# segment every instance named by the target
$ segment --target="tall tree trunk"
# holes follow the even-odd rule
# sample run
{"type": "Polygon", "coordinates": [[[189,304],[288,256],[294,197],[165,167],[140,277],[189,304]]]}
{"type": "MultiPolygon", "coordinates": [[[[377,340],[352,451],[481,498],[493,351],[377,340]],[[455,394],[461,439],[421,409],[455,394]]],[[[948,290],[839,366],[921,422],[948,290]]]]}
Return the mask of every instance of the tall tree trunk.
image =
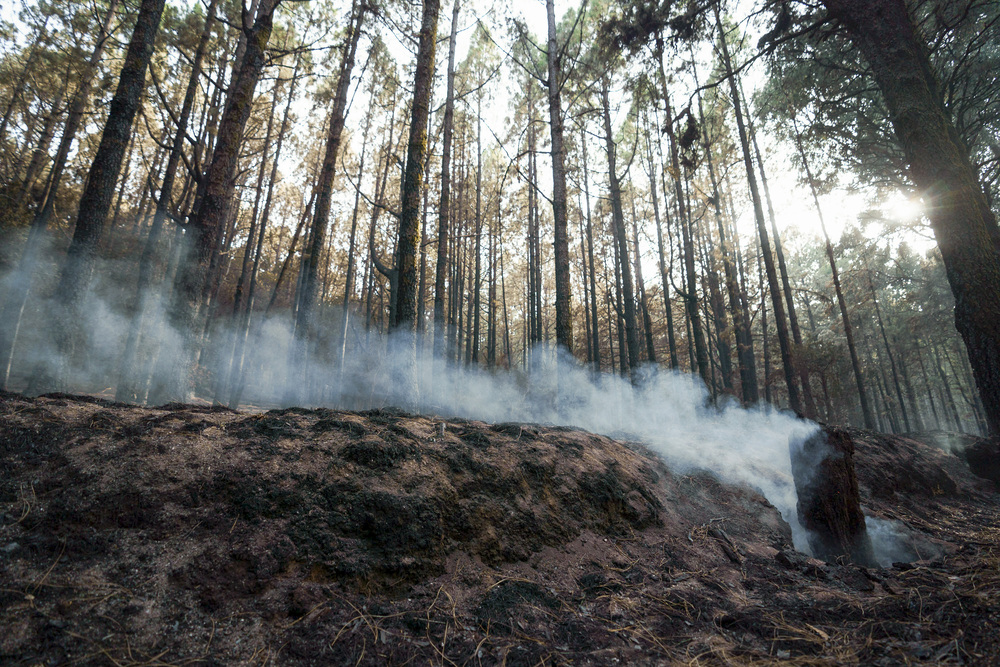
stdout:
{"type": "Polygon", "coordinates": [[[572,354],[573,344],[568,238],[567,197],[561,90],[563,84],[561,55],[557,41],[554,0],[546,0],[548,35],[546,52],[548,76],[547,84],[548,92],[551,144],[551,158],[553,177],[553,208],[555,277],[556,295],[556,344],[572,354]]]}
{"type": "MultiPolygon", "coordinates": [[[[543,258],[541,240],[541,209],[538,191],[539,180],[538,175],[537,153],[533,148],[529,156],[532,163],[532,181],[535,192],[535,204],[530,213],[532,217],[530,223],[532,249],[534,261],[532,269],[534,289],[532,293],[532,306],[534,314],[533,321],[534,327],[532,336],[535,344],[543,342],[543,285],[542,270],[543,258]]],[[[536,361],[540,360],[536,356],[536,361]]]]}
{"type": "Polygon", "coordinates": [[[615,287],[615,319],[619,356],[619,372],[622,377],[628,377],[630,369],[628,354],[628,345],[626,341],[626,326],[623,315],[622,280],[622,259],[618,242],[612,242],[614,253],[615,287]]]}
{"type": "Polygon", "coordinates": [[[316,204],[309,243],[303,255],[301,296],[295,318],[296,360],[300,364],[307,355],[308,342],[313,336],[312,313],[317,304],[318,274],[324,248],[329,221],[334,179],[344,127],[351,79],[367,7],[367,3],[354,1],[350,33],[346,38],[324,151],[324,156],[320,171],[316,204]]]}
{"type": "MultiPolygon", "coordinates": [[[[506,296],[504,262],[504,251],[502,231],[502,227],[498,221],[498,236],[500,271],[501,297],[501,306],[503,311],[506,367],[509,371],[512,366],[512,349],[506,296]]],[[[501,210],[498,203],[498,219],[501,214],[501,210]]]]}
{"type": "Polygon", "coordinates": [[[909,407],[910,424],[913,430],[921,433],[924,429],[924,425],[920,413],[920,408],[917,401],[916,394],[907,369],[908,365],[903,355],[904,351],[898,339],[894,339],[895,346],[900,358],[899,368],[909,407]]]}
{"type": "Polygon", "coordinates": [[[684,297],[688,319],[691,330],[691,342],[694,348],[695,362],[692,366],[692,373],[695,367],[707,387],[711,385],[711,372],[708,347],[703,329],[698,296],[694,241],[693,226],[689,198],[690,176],[686,167],[683,171],[684,184],[682,192],[684,203],[679,223],[682,235],[685,276],[686,280],[684,297]]]}
{"type": "Polygon", "coordinates": [[[716,341],[716,348],[719,358],[719,369],[724,391],[732,396],[735,392],[732,377],[732,368],[730,338],[730,327],[724,300],[718,278],[718,271],[710,232],[704,230],[700,235],[702,250],[702,261],[705,278],[707,284],[708,302],[707,307],[711,316],[710,320],[715,327],[716,341]]]}
{"type": "Polygon", "coordinates": [[[911,340],[912,340],[914,351],[916,355],[924,384],[924,388],[930,404],[935,425],[936,430],[942,430],[942,422],[937,407],[930,379],[923,357],[922,347],[914,335],[911,340]]]}
{"type": "Polygon", "coordinates": [[[302,56],[298,55],[291,75],[288,96],[271,166],[268,187],[260,222],[255,253],[249,276],[249,281],[243,313],[236,332],[237,344],[229,379],[230,393],[228,400],[229,408],[238,409],[245,383],[246,370],[245,361],[246,346],[250,330],[252,313],[255,299],[259,267],[273,199],[273,194],[277,179],[277,170],[284,139],[289,128],[291,108],[295,98],[295,92],[302,56]]]}
{"type": "Polygon", "coordinates": [[[764,276],[762,252],[760,246],[759,236],[756,242],[758,283],[760,293],[761,309],[761,328],[764,371],[764,379],[765,401],[773,405],[773,397],[770,378],[771,372],[769,338],[767,311],[767,291],[764,276]]]}
{"type": "Polygon", "coordinates": [[[802,393],[804,413],[807,418],[816,419],[816,406],[809,378],[808,370],[801,358],[803,347],[803,340],[800,329],[783,249],[777,225],[762,155],[757,140],[755,128],[752,118],[747,118],[747,127],[755,153],[758,168],[761,178],[761,185],[763,190],[774,243],[775,252],[793,340],[795,347],[793,351],[793,361],[802,385],[802,393]]]}
{"type": "MultiPolygon", "coordinates": [[[[72,99],[56,156],[53,161],[42,203],[35,212],[14,278],[8,288],[8,292],[0,317],[0,367],[2,371],[2,388],[6,389],[13,359],[13,350],[19,330],[24,307],[27,301],[34,273],[43,246],[43,237],[54,210],[54,204],[63,173],[68,162],[69,153],[89,102],[92,83],[111,32],[112,25],[120,0],[111,0],[99,32],[94,49],[83,70],[77,90],[72,99]]],[[[29,191],[23,189],[25,196],[29,191]]]]}
{"type": "Polygon", "coordinates": [[[362,144],[355,197],[351,220],[351,226],[349,238],[348,259],[342,305],[343,310],[340,334],[337,343],[339,368],[342,376],[346,359],[346,347],[350,313],[350,301],[354,288],[355,259],[357,226],[360,205],[361,183],[363,177],[366,158],[366,151],[371,123],[375,107],[376,84],[373,77],[370,93],[369,107],[365,117],[365,121],[362,136],[362,144]]]}
{"type": "Polygon", "coordinates": [[[802,413],[802,406],[795,377],[792,345],[788,335],[785,311],[765,223],[763,210],[748,139],[736,77],[733,69],[725,32],[719,11],[718,2],[713,5],[725,69],[729,82],[733,108],[737,123],[760,242],[764,265],[771,294],[771,299],[790,407],[796,413],[802,413]]]}
{"type": "Polygon", "coordinates": [[[89,287],[99,245],[131,134],[133,121],[140,104],[145,85],[145,79],[164,7],[164,0],[142,0],[117,87],[99,145],[88,174],[73,235],[60,276],[58,295],[61,312],[56,323],[57,343],[64,357],[75,355],[77,345],[88,332],[78,326],[80,301],[89,287]]]}
{"type": "MultiPolygon", "coordinates": [[[[249,327],[244,331],[244,320],[249,324],[249,315],[252,308],[252,295],[248,293],[244,302],[244,294],[255,277],[256,268],[259,262],[259,254],[266,228],[266,210],[262,213],[260,209],[261,200],[264,195],[263,183],[268,163],[268,156],[281,82],[280,77],[274,85],[255,189],[255,195],[250,224],[241,264],[241,269],[234,292],[232,313],[230,318],[231,326],[228,334],[232,339],[228,345],[229,351],[223,357],[217,371],[215,398],[216,404],[231,404],[237,391],[235,384],[239,381],[239,368],[242,364],[243,348],[249,327]]],[[[285,128],[283,121],[276,142],[276,153],[272,159],[271,179],[267,189],[267,201],[265,209],[269,206],[275,178],[277,162],[285,128]]],[[[294,83],[290,92],[289,103],[294,89],[294,83]]],[[[285,121],[288,115],[288,106],[286,105],[285,121]]]]}
{"type": "Polygon", "coordinates": [[[876,319],[885,349],[886,355],[889,361],[895,394],[902,416],[906,431],[909,432],[912,430],[908,413],[901,389],[897,365],[886,332],[878,298],[871,275],[870,268],[867,272],[867,278],[875,309],[876,315],[876,319]]]}
{"type": "Polygon", "coordinates": [[[647,360],[653,364],[657,363],[652,321],[642,274],[638,230],[638,220],[635,214],[635,202],[633,196],[632,200],[633,226],[633,242],[634,262],[639,298],[639,302],[642,314],[647,351],[647,360]]]}
{"type": "Polygon", "coordinates": [[[825,224],[825,220],[818,197],[818,193],[809,163],[803,145],[796,121],[792,119],[796,145],[805,170],[811,193],[825,243],[825,252],[831,268],[832,279],[851,360],[853,372],[866,429],[874,430],[876,426],[864,381],[854,339],[854,335],[843,292],[833,247],[825,224]]]}
{"type": "Polygon", "coordinates": [[[822,0],[832,16],[842,23],[870,66],[874,78],[885,99],[897,138],[909,165],[910,176],[922,192],[956,303],[955,322],[965,344],[992,436],[1000,435],[1000,244],[1000,231],[972,166],[969,155],[943,105],[941,92],[932,70],[926,48],[919,37],[904,0],[822,0]]]}
{"type": "Polygon", "coordinates": [[[203,178],[205,185],[202,196],[189,220],[187,229],[191,237],[187,257],[179,264],[169,315],[171,323],[184,339],[179,359],[169,359],[161,354],[148,401],[157,404],[171,400],[185,400],[189,392],[186,376],[191,369],[198,344],[196,338],[200,328],[198,321],[199,302],[208,280],[210,268],[218,251],[221,236],[231,211],[239,154],[256,87],[265,63],[265,50],[272,31],[274,10],[280,0],[262,0],[253,26],[244,26],[247,46],[238,75],[230,87],[227,106],[221,117],[211,162],[203,178]]]}
{"type": "Polygon", "coordinates": [[[417,288],[417,254],[421,242],[419,220],[427,144],[427,130],[430,102],[433,86],[433,76],[437,26],[440,0],[424,0],[414,80],[414,89],[405,172],[401,190],[401,209],[399,231],[398,264],[398,287],[396,307],[396,328],[406,331],[412,330],[415,324],[417,288]]]}
{"type": "MultiPolygon", "coordinates": [[[[487,320],[488,327],[487,336],[487,366],[491,369],[495,368],[497,357],[496,283],[497,277],[497,236],[499,232],[499,215],[495,230],[491,221],[488,233],[489,279],[487,298],[488,315],[487,320]]],[[[497,191],[497,205],[499,210],[501,193],[497,191]]]]}
{"type": "Polygon", "coordinates": [[[706,384],[710,383],[708,360],[698,309],[694,265],[693,248],[690,231],[690,215],[686,202],[677,142],[673,127],[673,114],[663,62],[663,43],[661,38],[657,37],[655,51],[660,82],[666,117],[666,125],[678,218],[683,241],[683,258],[686,284],[685,293],[681,295],[684,301],[689,325],[694,323],[688,345],[694,349],[695,363],[691,363],[691,373],[695,372],[695,368],[706,384]]]}
{"type": "Polygon", "coordinates": [[[52,14],[46,14],[44,21],[38,29],[35,37],[28,49],[28,56],[25,60],[10,92],[11,96],[5,108],[0,124],[0,144],[4,141],[8,125],[14,109],[23,94],[32,67],[38,54],[41,43],[48,35],[46,29],[52,14]]]}
{"type": "Polygon", "coordinates": [[[444,360],[446,352],[446,338],[445,287],[449,262],[449,223],[451,196],[451,164],[453,135],[455,98],[454,89],[455,67],[455,57],[460,0],[455,0],[453,6],[451,29],[449,43],[447,78],[447,88],[443,126],[441,174],[441,191],[438,210],[438,241],[435,277],[434,318],[434,354],[436,358],[444,360]]]}
{"type": "Polygon", "coordinates": [[[936,345],[931,346],[933,354],[936,368],[947,402],[956,431],[962,431],[962,426],[961,419],[957,409],[957,406],[948,376],[944,372],[939,351],[936,345]]]}
{"type": "Polygon", "coordinates": [[[54,136],[56,126],[61,113],[63,101],[69,86],[70,77],[66,76],[55,97],[44,120],[42,129],[23,178],[21,188],[15,201],[14,209],[20,209],[33,195],[38,174],[43,166],[43,162],[48,156],[48,151],[54,136]]]}
{"type": "Polygon", "coordinates": [[[310,197],[301,214],[289,244],[288,250],[282,263],[274,283],[271,294],[264,312],[264,317],[268,317],[276,302],[289,267],[294,256],[298,240],[299,239],[311,212],[315,201],[316,194],[315,181],[313,181],[313,185],[310,197]]]}
{"type": "Polygon", "coordinates": [[[581,213],[578,226],[580,245],[580,263],[583,288],[584,316],[585,323],[587,362],[592,365],[594,360],[593,332],[590,305],[590,290],[588,280],[589,270],[588,272],[587,254],[585,242],[586,236],[583,213],[584,207],[582,199],[583,195],[581,190],[578,194],[578,206],[581,213]]]}
{"type": "MultiPolygon", "coordinates": [[[[714,210],[720,242],[720,254],[722,258],[731,316],[735,326],[735,337],[737,348],[737,358],[741,384],[742,400],[745,405],[753,405],[759,401],[759,393],[756,374],[756,364],[751,333],[748,309],[740,307],[746,296],[741,291],[733,261],[733,253],[723,220],[721,205],[721,195],[715,167],[711,140],[702,107],[702,97],[699,89],[698,94],[698,114],[703,129],[702,138],[712,191],[711,202],[714,210]]],[[[695,67],[695,79],[698,86],[697,71],[695,67]]]]}
{"type": "Polygon", "coordinates": [[[481,136],[481,96],[479,96],[477,103],[476,151],[477,158],[476,169],[475,236],[474,245],[475,249],[474,274],[472,285],[474,292],[472,300],[472,306],[474,310],[472,332],[472,348],[471,361],[474,365],[479,363],[481,305],[481,249],[482,227],[482,159],[481,136]]]}
{"type": "Polygon", "coordinates": [[[624,319],[627,353],[627,366],[623,367],[623,375],[627,371],[634,383],[639,379],[633,371],[641,364],[639,349],[633,280],[630,267],[627,236],[624,219],[619,178],[617,172],[616,150],[610,118],[609,82],[606,75],[602,80],[602,97],[605,138],[609,175],[610,195],[619,275],[622,292],[621,298],[623,310],[620,314],[624,319]]]}
{"type": "MultiPolygon", "coordinates": [[[[654,161],[652,147],[649,137],[651,131],[647,125],[646,136],[647,153],[649,168],[650,194],[653,207],[657,236],[658,263],[663,293],[668,340],[668,349],[671,368],[675,370],[679,369],[679,362],[673,320],[672,305],[670,299],[670,268],[667,262],[661,222],[656,180],[656,169],[658,162],[654,161]]],[[[666,205],[663,213],[669,222],[669,205],[666,205]]],[[[667,196],[666,180],[664,178],[664,196],[667,196]]],[[[658,146],[660,155],[662,159],[662,148],[658,146]]]]}
{"type": "Polygon", "coordinates": [[[593,242],[593,230],[589,188],[589,175],[587,159],[586,130],[582,126],[581,131],[581,148],[583,160],[583,191],[586,204],[586,238],[589,269],[588,273],[590,289],[590,308],[592,327],[592,356],[594,371],[599,373],[601,369],[601,355],[595,269],[595,256],[593,242]]]}
{"type": "Polygon", "coordinates": [[[36,212],[32,224],[32,230],[44,231],[51,218],[61,179],[69,158],[69,153],[84,116],[87,106],[90,102],[92,84],[111,33],[112,24],[121,0],[111,0],[92,53],[81,74],[77,90],[72,99],[56,156],[53,161],[42,203],[36,212]]]}

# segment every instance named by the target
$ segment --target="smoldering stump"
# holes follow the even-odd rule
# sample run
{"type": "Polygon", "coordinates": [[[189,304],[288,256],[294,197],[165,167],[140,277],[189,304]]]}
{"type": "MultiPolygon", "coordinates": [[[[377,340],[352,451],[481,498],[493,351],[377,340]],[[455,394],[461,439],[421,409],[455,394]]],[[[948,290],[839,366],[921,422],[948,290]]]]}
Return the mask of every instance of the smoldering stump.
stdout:
{"type": "Polygon", "coordinates": [[[803,440],[790,440],[789,445],[792,473],[798,498],[796,506],[798,519],[807,532],[808,543],[815,556],[828,561],[838,562],[845,559],[862,566],[873,567],[877,564],[860,505],[860,497],[853,459],[854,449],[853,441],[846,430],[828,427],[803,440]]]}

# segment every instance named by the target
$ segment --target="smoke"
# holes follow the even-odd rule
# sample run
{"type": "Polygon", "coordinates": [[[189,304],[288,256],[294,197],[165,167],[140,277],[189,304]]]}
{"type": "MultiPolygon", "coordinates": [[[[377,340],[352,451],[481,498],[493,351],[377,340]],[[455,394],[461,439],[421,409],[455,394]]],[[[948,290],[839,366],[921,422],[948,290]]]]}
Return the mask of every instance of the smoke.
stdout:
{"type": "MultiPolygon", "coordinates": [[[[797,518],[796,497],[789,456],[789,443],[804,442],[819,426],[768,406],[745,409],[731,399],[713,402],[699,377],[648,366],[640,370],[636,384],[613,374],[597,374],[566,353],[542,344],[529,352],[529,371],[488,370],[433,358],[431,334],[420,338],[403,332],[386,336],[365,328],[362,314],[349,310],[346,341],[341,338],[344,311],[326,307],[313,325],[318,337],[306,354],[292,354],[296,341],[288,312],[263,320],[255,313],[246,348],[241,405],[261,408],[290,405],[359,409],[394,406],[414,412],[495,422],[514,421],[570,426],[609,436],[640,441],[663,458],[677,472],[709,471],[724,481],[747,485],[761,492],[791,526],[795,547],[808,553],[808,540],[797,518]]],[[[12,388],[30,389],[30,379],[44,373],[63,378],[67,391],[111,392],[120,378],[122,355],[132,318],[134,287],[126,278],[124,263],[106,262],[99,269],[74,322],[78,343],[70,358],[60,351],[49,326],[53,302],[35,295],[26,308],[14,353],[12,388]]],[[[187,338],[169,326],[163,295],[151,294],[148,299],[135,366],[144,385],[157,368],[185,372],[193,351],[183,349],[187,338]]],[[[211,398],[219,387],[214,378],[229,372],[236,337],[243,336],[226,312],[215,315],[201,363],[185,380],[196,396],[211,398]]],[[[895,547],[900,540],[876,524],[875,542],[880,561],[898,560],[895,547]]],[[[48,281],[36,279],[34,294],[43,294],[55,285],[50,272],[48,281]]],[[[228,402],[230,387],[221,396],[228,402]]]]}
{"type": "Polygon", "coordinates": [[[867,530],[879,565],[887,567],[897,562],[908,563],[916,560],[933,559],[941,556],[944,552],[940,545],[933,542],[908,529],[905,525],[898,521],[876,517],[865,514],[867,530]]]}

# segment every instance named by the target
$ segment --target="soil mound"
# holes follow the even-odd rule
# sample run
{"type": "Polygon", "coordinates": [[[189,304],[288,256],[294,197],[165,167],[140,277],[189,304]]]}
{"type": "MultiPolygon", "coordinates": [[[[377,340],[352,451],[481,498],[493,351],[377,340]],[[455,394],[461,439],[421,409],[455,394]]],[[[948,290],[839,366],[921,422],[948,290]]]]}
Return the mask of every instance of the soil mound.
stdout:
{"type": "Polygon", "coordinates": [[[1000,658],[995,626],[1000,620],[996,495],[957,458],[913,440],[853,433],[862,499],[874,514],[907,529],[911,539],[935,544],[937,558],[881,570],[825,564],[793,551],[789,529],[776,510],[752,489],[724,484],[708,473],[678,475],[639,446],[567,428],[440,419],[387,410],[362,412],[292,409],[255,414],[181,404],[146,409],[85,397],[52,394],[34,399],[3,393],[0,403],[0,613],[1,664],[612,664],[642,664],[837,660],[848,663],[956,661],[987,664],[1000,658]]]}

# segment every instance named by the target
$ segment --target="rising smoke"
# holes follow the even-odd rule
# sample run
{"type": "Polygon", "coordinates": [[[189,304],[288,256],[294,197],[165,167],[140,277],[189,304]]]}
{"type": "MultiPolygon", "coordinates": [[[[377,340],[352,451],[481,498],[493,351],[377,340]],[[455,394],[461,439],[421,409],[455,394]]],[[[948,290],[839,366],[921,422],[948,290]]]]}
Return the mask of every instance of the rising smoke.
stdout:
{"type": "MultiPolygon", "coordinates": [[[[796,514],[796,496],[789,459],[789,443],[801,442],[816,432],[818,426],[767,406],[745,409],[733,401],[714,404],[699,377],[650,366],[642,369],[635,384],[613,374],[596,374],[570,356],[542,345],[531,352],[530,372],[481,369],[432,358],[433,341],[406,334],[382,335],[363,327],[363,316],[350,312],[345,345],[340,338],[342,310],[327,308],[316,328],[320,336],[303,363],[294,364],[292,318],[286,313],[253,322],[244,365],[246,372],[240,405],[261,408],[289,405],[358,409],[395,406],[414,412],[495,422],[512,421],[572,426],[605,435],[642,441],[679,473],[706,469],[726,481],[745,484],[760,491],[791,526],[796,548],[808,552],[808,544],[796,514]]],[[[51,304],[41,297],[32,299],[24,317],[15,349],[11,389],[29,389],[31,376],[39,373],[62,374],[67,391],[110,392],[118,380],[133,296],[126,280],[96,280],[79,312],[82,347],[69,360],[60,354],[46,323],[51,304]]],[[[168,325],[163,297],[153,294],[147,301],[138,365],[148,374],[155,369],[185,364],[184,337],[168,325]]],[[[188,385],[209,397],[215,384],[211,378],[229,365],[234,332],[229,317],[216,317],[209,350],[188,385]]],[[[877,540],[879,560],[885,562],[898,539],[877,540]]],[[[96,272],[101,276],[120,276],[124,267],[111,264],[96,272]]],[[[899,533],[901,527],[888,526],[879,537],[899,533]]],[[[34,293],[44,293],[48,285],[41,280],[34,293]]]]}

